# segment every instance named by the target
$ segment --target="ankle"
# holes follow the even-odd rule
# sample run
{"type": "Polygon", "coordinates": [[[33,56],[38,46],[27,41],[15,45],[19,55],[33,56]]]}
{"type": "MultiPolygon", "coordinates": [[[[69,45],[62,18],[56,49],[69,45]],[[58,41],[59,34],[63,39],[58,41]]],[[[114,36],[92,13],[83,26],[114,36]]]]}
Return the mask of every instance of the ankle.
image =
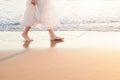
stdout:
{"type": "Polygon", "coordinates": [[[23,32],[22,35],[23,36],[28,36],[28,34],[23,32]]]}
{"type": "Polygon", "coordinates": [[[52,29],[48,29],[48,30],[50,37],[55,37],[56,36],[53,30],[52,29]]]}

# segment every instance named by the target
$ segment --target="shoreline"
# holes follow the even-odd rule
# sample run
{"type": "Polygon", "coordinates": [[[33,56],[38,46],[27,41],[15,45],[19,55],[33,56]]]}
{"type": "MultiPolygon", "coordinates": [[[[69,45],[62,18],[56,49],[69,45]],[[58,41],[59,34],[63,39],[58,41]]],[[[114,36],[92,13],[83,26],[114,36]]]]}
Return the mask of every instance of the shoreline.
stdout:
{"type": "Polygon", "coordinates": [[[0,48],[1,46],[0,51],[3,50],[3,51],[8,50],[23,50],[27,48],[34,49],[42,49],[54,47],[57,48],[76,48],[89,47],[98,48],[96,47],[101,48],[108,48],[119,49],[120,47],[119,41],[120,39],[120,32],[105,32],[89,31],[55,31],[56,34],[65,38],[65,41],[63,42],[54,42],[53,40],[53,42],[49,40],[49,35],[47,31],[30,31],[30,37],[34,39],[34,41],[32,42],[24,42],[24,40],[21,35],[22,32],[16,32],[6,31],[8,32],[4,31],[6,32],[0,32],[0,45],[1,43],[0,48]],[[11,46],[12,44],[12,48],[11,46]]]}
{"type": "MultiPolygon", "coordinates": [[[[91,31],[106,32],[111,32],[109,31],[115,32],[119,32],[120,30],[119,26],[120,28],[120,22],[112,22],[110,23],[86,23],[72,24],[73,23],[69,24],[61,24],[61,26],[54,27],[54,30],[57,31],[91,31]]],[[[24,27],[20,25],[9,25],[7,26],[0,26],[0,31],[23,31],[24,29],[24,27]]],[[[43,26],[42,26],[39,28],[33,26],[31,30],[32,31],[46,31],[47,29],[47,27],[43,26]]]]}

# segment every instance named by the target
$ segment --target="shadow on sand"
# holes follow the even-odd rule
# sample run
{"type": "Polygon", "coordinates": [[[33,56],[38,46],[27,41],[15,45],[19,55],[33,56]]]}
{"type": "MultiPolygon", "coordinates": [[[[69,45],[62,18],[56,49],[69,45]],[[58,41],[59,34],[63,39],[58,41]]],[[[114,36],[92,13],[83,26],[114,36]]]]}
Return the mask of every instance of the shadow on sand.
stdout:
{"type": "MultiPolygon", "coordinates": [[[[25,53],[29,51],[30,44],[31,42],[26,41],[26,43],[25,41],[23,45],[22,45],[25,49],[21,51],[14,53],[13,53],[10,55],[6,56],[2,58],[0,58],[0,62],[5,61],[7,60],[15,57],[25,53]]],[[[64,41],[50,41],[50,48],[55,48],[55,47],[58,43],[62,43],[64,41]]]]}

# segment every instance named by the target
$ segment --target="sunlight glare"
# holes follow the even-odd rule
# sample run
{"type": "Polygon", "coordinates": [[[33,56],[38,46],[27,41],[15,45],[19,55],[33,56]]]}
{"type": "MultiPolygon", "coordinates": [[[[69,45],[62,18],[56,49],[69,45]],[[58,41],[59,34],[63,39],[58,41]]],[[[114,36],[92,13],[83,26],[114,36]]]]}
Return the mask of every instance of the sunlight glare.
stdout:
{"type": "Polygon", "coordinates": [[[58,2],[57,5],[59,11],[63,11],[59,13],[62,15],[66,15],[69,16],[71,15],[86,16],[84,17],[89,16],[87,17],[92,16],[97,17],[101,16],[104,17],[108,16],[106,17],[115,16],[119,16],[120,12],[119,8],[117,7],[120,7],[120,1],[101,0],[72,0],[68,1],[64,0],[59,0],[61,1],[56,1],[58,2]]]}

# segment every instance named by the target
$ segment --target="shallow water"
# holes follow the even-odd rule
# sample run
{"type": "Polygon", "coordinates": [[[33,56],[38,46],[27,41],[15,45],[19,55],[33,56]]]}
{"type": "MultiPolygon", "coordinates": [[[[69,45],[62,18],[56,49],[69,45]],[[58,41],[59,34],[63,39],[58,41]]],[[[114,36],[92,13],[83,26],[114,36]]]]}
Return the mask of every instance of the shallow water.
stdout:
{"type": "MultiPolygon", "coordinates": [[[[118,0],[90,0],[92,1],[86,0],[55,0],[54,2],[57,9],[58,13],[60,17],[60,20],[63,25],[61,25],[62,27],[54,29],[57,30],[81,30],[81,28],[80,24],[97,23],[96,27],[101,26],[98,24],[103,23],[108,23],[115,22],[119,23],[120,21],[120,1],[118,0]],[[63,26],[65,25],[66,27],[63,26]],[[69,25],[70,24],[72,25],[69,25]]],[[[0,0],[0,31],[19,31],[23,30],[23,27],[19,24],[19,20],[21,16],[23,16],[26,5],[26,1],[28,0],[16,0],[18,1],[12,0],[0,0]]],[[[86,26],[82,26],[87,28],[83,30],[87,30],[90,28],[86,26]]],[[[39,30],[46,30],[47,29],[43,27],[39,30]]],[[[108,27],[111,25],[106,25],[104,26],[108,27]]],[[[33,30],[37,30],[39,29],[34,28],[33,30]]],[[[94,30],[98,30],[95,28],[94,26],[94,30]]],[[[119,27],[118,29],[115,31],[119,31],[119,27]]],[[[105,30],[108,31],[110,30],[107,29],[105,30]]],[[[93,27],[90,29],[93,30],[93,27]]],[[[114,27],[113,30],[111,29],[113,31],[114,31],[114,27]]],[[[99,30],[102,31],[102,30],[103,29],[99,30]]],[[[115,27],[117,27],[116,25],[115,27]]]]}

